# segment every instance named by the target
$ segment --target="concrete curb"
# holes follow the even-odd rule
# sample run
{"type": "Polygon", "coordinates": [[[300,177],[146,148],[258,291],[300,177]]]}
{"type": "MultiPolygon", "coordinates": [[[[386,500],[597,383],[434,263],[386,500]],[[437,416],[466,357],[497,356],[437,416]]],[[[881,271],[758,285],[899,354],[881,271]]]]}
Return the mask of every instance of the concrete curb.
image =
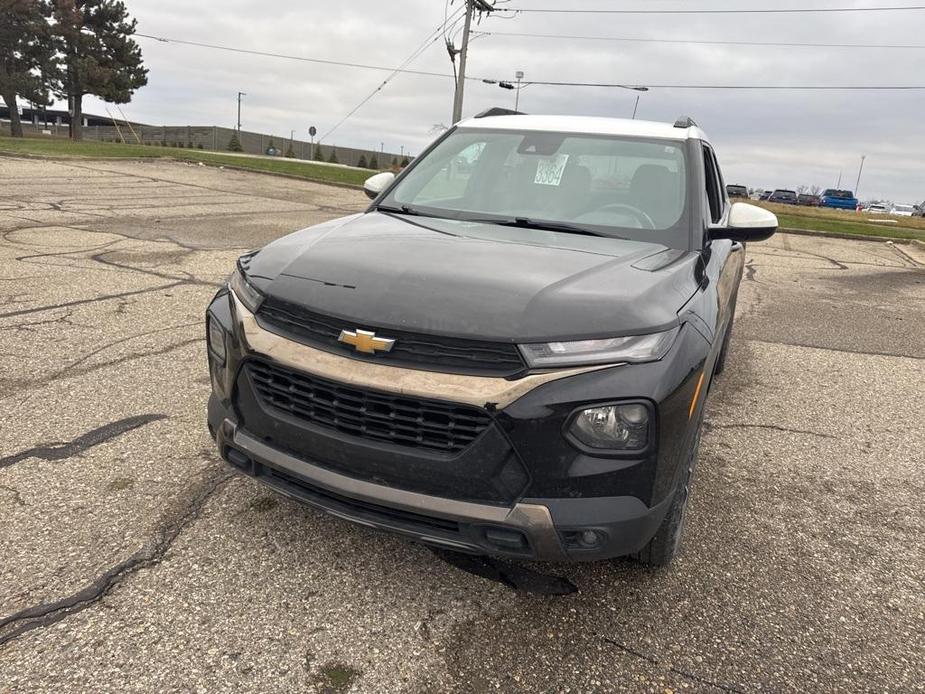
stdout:
{"type": "Polygon", "coordinates": [[[895,244],[917,244],[925,248],[925,243],[914,239],[883,236],[877,236],[861,234],[855,234],[839,232],[829,232],[812,230],[785,228],[780,228],[778,233],[783,233],[796,235],[835,238],[849,240],[854,240],[884,242],[891,241],[895,244]]]}

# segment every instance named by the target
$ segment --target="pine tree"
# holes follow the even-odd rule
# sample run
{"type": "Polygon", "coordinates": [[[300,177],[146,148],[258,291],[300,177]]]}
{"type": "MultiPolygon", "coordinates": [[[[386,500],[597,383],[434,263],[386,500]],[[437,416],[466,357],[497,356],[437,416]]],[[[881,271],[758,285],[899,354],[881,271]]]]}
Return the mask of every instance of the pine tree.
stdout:
{"type": "Polygon", "coordinates": [[[338,163],[338,161],[336,153],[336,148],[332,148],[331,153],[328,159],[328,163],[338,163]]]}
{"type": "Polygon", "coordinates": [[[227,148],[228,151],[237,152],[242,152],[243,148],[240,142],[237,131],[234,131],[230,140],[229,141],[227,148]]]}
{"type": "Polygon", "coordinates": [[[0,94],[10,110],[11,133],[12,137],[22,137],[23,133],[17,106],[17,96],[35,103],[45,105],[50,103],[50,90],[59,88],[58,79],[59,66],[57,61],[51,27],[47,20],[51,13],[51,7],[47,0],[5,0],[0,15],[0,94]]]}
{"type": "Polygon", "coordinates": [[[370,159],[369,162],[369,168],[375,170],[379,169],[378,164],[377,155],[373,154],[370,159]]]}
{"type": "Polygon", "coordinates": [[[321,147],[320,143],[316,143],[314,146],[314,160],[324,162],[325,160],[321,147]]]}
{"type": "Polygon", "coordinates": [[[368,168],[367,160],[366,159],[365,155],[361,154],[357,164],[357,167],[362,168],[368,168]]]}
{"type": "Polygon", "coordinates": [[[58,49],[63,56],[64,68],[62,95],[66,95],[71,106],[72,116],[70,133],[72,139],[81,139],[82,101],[84,95],[95,95],[107,102],[120,104],[129,102],[135,90],[147,84],[147,69],[143,66],[140,46],[130,37],[135,33],[137,21],[130,18],[122,0],[52,0],[54,25],[58,49]]]}
{"type": "Polygon", "coordinates": [[[404,168],[408,166],[410,162],[408,157],[404,157],[401,163],[401,168],[404,168]]]}

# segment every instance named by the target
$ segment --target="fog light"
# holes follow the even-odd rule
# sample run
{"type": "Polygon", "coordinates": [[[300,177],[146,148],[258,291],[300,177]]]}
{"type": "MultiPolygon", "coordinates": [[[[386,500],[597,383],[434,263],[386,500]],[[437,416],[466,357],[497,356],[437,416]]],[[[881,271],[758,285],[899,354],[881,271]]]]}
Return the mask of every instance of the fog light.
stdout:
{"type": "Polygon", "coordinates": [[[579,442],[591,448],[628,451],[644,449],[648,444],[649,414],[648,408],[641,404],[627,404],[623,405],[611,405],[586,409],[578,413],[573,420],[569,431],[579,442]]]}
{"type": "Polygon", "coordinates": [[[596,546],[599,542],[598,534],[591,530],[585,530],[581,536],[581,544],[588,546],[596,546]]]}

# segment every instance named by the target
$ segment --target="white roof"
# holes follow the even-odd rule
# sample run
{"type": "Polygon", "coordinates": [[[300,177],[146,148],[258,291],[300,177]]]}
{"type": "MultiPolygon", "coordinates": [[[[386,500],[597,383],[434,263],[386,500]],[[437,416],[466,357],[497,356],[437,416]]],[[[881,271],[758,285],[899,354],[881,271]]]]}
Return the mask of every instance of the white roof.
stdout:
{"type": "Polygon", "coordinates": [[[497,129],[595,134],[679,140],[693,139],[708,140],[706,134],[697,126],[686,128],[676,127],[671,123],[613,118],[582,116],[543,115],[504,115],[479,118],[469,118],[458,123],[458,127],[470,129],[497,129]]]}

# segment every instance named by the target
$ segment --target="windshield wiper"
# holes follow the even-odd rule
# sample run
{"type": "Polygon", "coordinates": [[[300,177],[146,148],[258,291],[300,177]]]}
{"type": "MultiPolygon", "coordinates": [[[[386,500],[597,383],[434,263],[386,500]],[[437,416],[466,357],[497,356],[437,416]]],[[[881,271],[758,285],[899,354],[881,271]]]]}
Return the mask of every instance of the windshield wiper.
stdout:
{"type": "Polygon", "coordinates": [[[397,207],[382,205],[377,205],[375,209],[379,211],[395,214],[414,216],[421,216],[424,214],[406,203],[397,207]]]}
{"type": "Polygon", "coordinates": [[[506,226],[541,230],[556,231],[590,236],[605,237],[605,235],[591,230],[585,227],[565,222],[532,219],[527,217],[514,217],[495,219],[491,218],[474,220],[475,221],[506,226]]]}

